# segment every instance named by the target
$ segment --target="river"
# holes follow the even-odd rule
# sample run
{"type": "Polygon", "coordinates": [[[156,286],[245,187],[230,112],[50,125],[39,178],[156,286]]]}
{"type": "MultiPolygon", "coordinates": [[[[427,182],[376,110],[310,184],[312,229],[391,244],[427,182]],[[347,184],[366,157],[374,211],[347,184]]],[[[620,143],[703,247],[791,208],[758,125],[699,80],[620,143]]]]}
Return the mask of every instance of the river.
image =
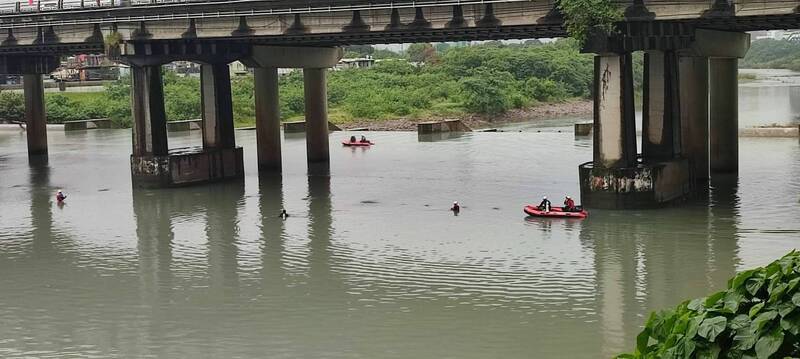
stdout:
{"type": "MultiPolygon", "coordinates": [[[[420,139],[415,133],[366,132],[378,144],[370,149],[341,148],[335,143],[351,133],[332,133],[331,178],[305,176],[305,139],[293,135],[284,138],[284,176],[258,179],[256,167],[254,131],[237,131],[237,143],[245,148],[246,177],[243,182],[167,190],[132,190],[129,168],[130,130],[49,131],[50,159],[48,168],[28,167],[24,133],[12,129],[0,133],[0,357],[87,358],[596,358],[631,350],[647,314],[720,289],[736,271],[770,262],[797,246],[800,223],[800,144],[797,139],[741,138],[739,177],[717,177],[709,195],[674,208],[645,211],[593,211],[586,221],[526,219],[521,208],[546,194],[558,201],[566,194],[578,195],[577,165],[591,159],[591,139],[574,137],[568,125],[580,119],[560,119],[541,124],[513,125],[498,133],[471,133],[440,140],[420,139]],[[69,195],[66,206],[57,207],[52,194],[60,187],[69,195]],[[463,206],[459,216],[447,211],[454,199],[463,206]],[[291,216],[284,221],[276,216],[283,207],[291,216]]],[[[798,87],[766,79],[741,85],[741,125],[793,121],[800,111],[798,87]]],[[[171,147],[201,144],[198,133],[170,137],[171,147]]]]}

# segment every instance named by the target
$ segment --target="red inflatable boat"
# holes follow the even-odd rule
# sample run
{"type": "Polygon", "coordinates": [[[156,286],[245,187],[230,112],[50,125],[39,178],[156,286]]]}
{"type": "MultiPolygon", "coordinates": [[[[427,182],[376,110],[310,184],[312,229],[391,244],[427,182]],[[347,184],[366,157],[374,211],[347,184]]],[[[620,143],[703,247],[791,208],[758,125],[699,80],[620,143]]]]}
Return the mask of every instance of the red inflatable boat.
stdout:
{"type": "Polygon", "coordinates": [[[564,212],[561,207],[551,207],[551,211],[547,212],[539,210],[537,206],[529,205],[524,207],[524,212],[530,216],[543,217],[549,217],[572,218],[584,218],[588,216],[588,212],[582,209],[576,212],[564,212]]]}
{"type": "Polygon", "coordinates": [[[364,142],[351,142],[347,140],[345,140],[341,143],[345,146],[365,147],[367,147],[373,145],[374,143],[370,141],[364,142]]]}

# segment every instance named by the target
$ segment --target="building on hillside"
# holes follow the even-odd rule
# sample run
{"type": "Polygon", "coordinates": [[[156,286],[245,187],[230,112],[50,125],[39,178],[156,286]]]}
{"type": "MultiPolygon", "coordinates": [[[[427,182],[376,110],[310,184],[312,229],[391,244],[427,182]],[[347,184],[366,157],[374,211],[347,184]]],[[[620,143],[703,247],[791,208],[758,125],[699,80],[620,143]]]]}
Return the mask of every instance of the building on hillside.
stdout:
{"type": "Polygon", "coordinates": [[[334,70],[350,69],[357,68],[370,68],[378,61],[369,56],[361,58],[343,58],[334,66],[334,70]]]}

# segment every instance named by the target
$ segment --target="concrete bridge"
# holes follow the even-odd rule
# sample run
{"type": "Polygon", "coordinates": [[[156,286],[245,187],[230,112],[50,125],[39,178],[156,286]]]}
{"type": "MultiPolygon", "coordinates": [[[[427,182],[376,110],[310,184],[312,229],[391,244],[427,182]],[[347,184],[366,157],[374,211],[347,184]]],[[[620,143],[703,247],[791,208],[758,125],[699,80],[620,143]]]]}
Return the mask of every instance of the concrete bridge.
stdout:
{"type": "MultiPolygon", "coordinates": [[[[303,68],[304,76],[309,170],[326,172],[329,165],[326,90],[326,70],[341,58],[341,45],[439,41],[521,39],[566,36],[562,17],[553,0],[545,0],[317,1],[158,1],[141,2],[112,0],[82,1],[62,0],[30,8],[21,4],[0,14],[0,31],[7,35],[0,43],[0,74],[23,74],[29,155],[41,157],[47,153],[42,75],[54,70],[63,54],[105,52],[132,66],[133,151],[130,162],[134,183],[144,186],[171,186],[243,177],[242,150],[235,144],[228,63],[239,60],[254,68],[259,170],[281,171],[277,68],[303,68]],[[179,59],[202,63],[201,75],[203,147],[195,149],[168,149],[160,65],[179,59]]],[[[594,161],[580,166],[582,201],[590,207],[630,208],[656,206],[686,196],[706,184],[711,171],[737,171],[737,62],[749,49],[749,36],[743,31],[800,28],[800,2],[772,0],[710,0],[688,1],[660,0],[616,1],[626,14],[613,35],[594,34],[584,50],[595,53],[594,161]],[[637,153],[633,100],[631,52],[646,51],[642,154],[637,153]]]]}

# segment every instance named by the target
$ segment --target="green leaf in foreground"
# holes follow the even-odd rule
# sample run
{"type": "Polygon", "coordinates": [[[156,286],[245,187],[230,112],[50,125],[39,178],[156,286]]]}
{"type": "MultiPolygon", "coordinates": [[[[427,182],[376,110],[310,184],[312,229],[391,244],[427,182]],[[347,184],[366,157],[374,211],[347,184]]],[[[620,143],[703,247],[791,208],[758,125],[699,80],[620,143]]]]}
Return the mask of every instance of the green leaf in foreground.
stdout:
{"type": "Polygon", "coordinates": [[[706,339],[712,343],[720,333],[724,331],[727,323],[727,319],[723,316],[716,316],[718,317],[709,318],[705,319],[700,325],[698,329],[698,334],[706,339]]]}
{"type": "Polygon", "coordinates": [[[730,281],[727,289],[702,299],[684,301],[673,310],[662,310],[652,315],[647,324],[646,343],[639,337],[637,348],[631,359],[698,358],[762,359],[771,358],[800,358],[800,292],[800,253],[793,251],[779,261],[775,261],[764,268],[743,272],[730,281]]]}
{"type": "Polygon", "coordinates": [[[784,335],[780,329],[776,328],[767,335],[761,337],[755,345],[755,349],[758,359],[767,359],[779,349],[784,339],[784,335]]]}

